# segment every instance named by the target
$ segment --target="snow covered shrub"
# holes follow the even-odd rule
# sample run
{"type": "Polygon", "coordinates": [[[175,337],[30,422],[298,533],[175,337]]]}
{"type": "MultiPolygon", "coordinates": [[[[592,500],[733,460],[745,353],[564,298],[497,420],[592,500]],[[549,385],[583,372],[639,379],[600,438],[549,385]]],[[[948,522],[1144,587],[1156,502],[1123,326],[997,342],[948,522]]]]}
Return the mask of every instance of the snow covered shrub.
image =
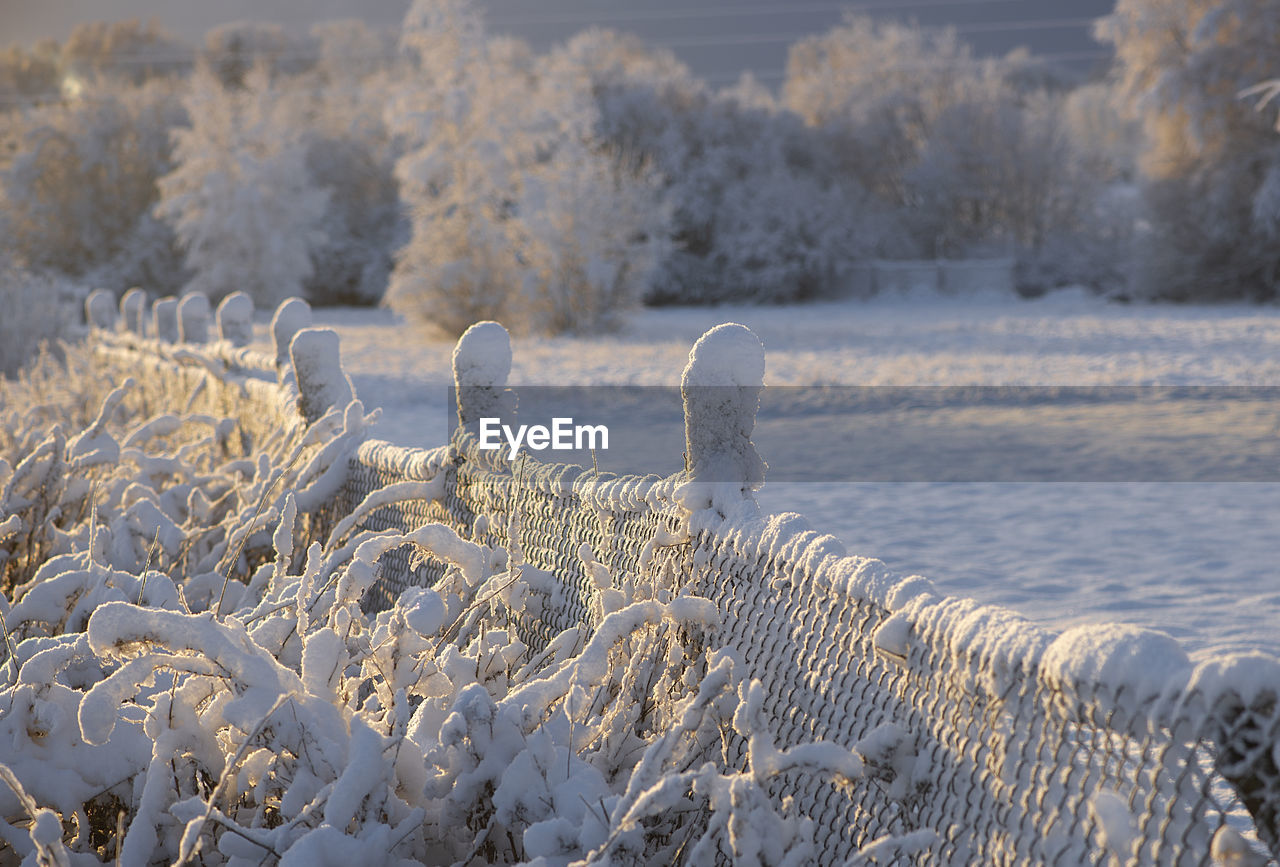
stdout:
{"type": "Polygon", "coordinates": [[[330,414],[306,429],[283,413],[278,425],[256,441],[239,433],[236,419],[189,413],[147,416],[133,380],[112,389],[87,348],[65,347],[63,360],[45,356],[17,382],[5,386],[0,417],[0,514],[11,532],[0,543],[0,565],[6,589],[33,583],[50,557],[86,550],[92,537],[94,562],[129,572],[150,564],[179,577],[190,577],[205,595],[229,577],[245,578],[270,548],[269,526],[281,519],[287,494],[293,496],[304,514],[318,511],[344,476],[346,455],[364,432],[364,415],[358,403],[330,414]]]}
{"type": "MultiPolygon", "coordinates": [[[[89,85],[78,99],[52,104],[14,117],[17,153],[0,171],[0,248],[30,268],[47,269],[78,277],[93,271],[93,282],[119,293],[143,276],[171,279],[172,237],[156,229],[148,214],[157,198],[156,180],[171,167],[169,132],[186,117],[173,83],[152,81],[141,87],[102,83],[89,85]]],[[[172,289],[177,287],[162,283],[155,288],[172,289]]]]}
{"type": "Polygon", "coordinates": [[[783,92],[783,104],[810,125],[837,136],[845,169],[882,200],[893,205],[907,204],[906,176],[924,146],[932,140],[934,124],[945,109],[982,90],[981,65],[974,61],[972,50],[951,30],[937,30],[850,14],[843,23],[824,34],[800,41],[790,46],[783,92]]]}
{"type": "MultiPolygon", "coordinates": [[[[199,855],[208,864],[277,857],[285,863],[321,863],[403,857],[427,861],[642,863],[702,862],[718,852],[741,864],[796,864],[813,856],[811,823],[778,811],[763,787],[776,774],[803,768],[851,782],[860,775],[861,759],[829,744],[776,750],[762,725],[759,685],[740,682],[730,655],[702,650],[720,614],[710,602],[690,597],[633,602],[607,613],[592,635],[571,629],[536,656],[508,631],[473,616],[478,611],[518,613],[532,598],[525,570],[435,524],[407,534],[362,532],[343,545],[336,533],[324,549],[315,544],[299,569],[287,522],[275,533],[276,559],[263,565],[232,611],[210,618],[182,584],[153,569],[139,577],[95,564],[91,557],[64,558],[58,575],[18,596],[8,613],[17,680],[0,692],[12,709],[0,722],[6,741],[17,745],[9,765],[37,809],[55,809],[74,830],[44,842],[134,865],[199,855]],[[366,618],[358,599],[376,577],[378,556],[407,541],[452,563],[444,591],[409,588],[390,610],[366,618]],[[746,745],[747,768],[726,767],[735,737],[746,745]],[[113,809],[122,811],[123,840],[115,838],[113,809]],[[58,628],[31,633],[35,619],[58,628]]],[[[37,822],[28,833],[7,823],[0,833],[20,853],[42,840],[37,822]]],[[[0,792],[0,809],[12,816],[16,804],[0,792]]]]}
{"type": "MultiPolygon", "coordinates": [[[[1103,230],[1095,230],[1096,213],[1105,202],[1103,191],[1122,167],[1127,139],[1123,124],[1113,120],[1108,128],[1097,122],[1099,93],[1071,101],[1069,80],[1022,50],[999,58],[981,59],[951,30],[937,30],[852,16],[828,33],[796,43],[790,50],[783,102],[827,142],[836,160],[836,174],[868,191],[897,226],[874,239],[876,256],[888,258],[951,258],[1016,255],[1029,291],[1042,291],[1064,280],[1105,284],[1113,278],[1115,262],[1128,254],[1127,233],[1111,231],[1124,215],[1117,214],[1103,230]],[[1070,257],[1104,259],[1096,271],[1070,257]]],[[[870,202],[863,212],[875,213],[870,202]]]]}
{"type": "Polygon", "coordinates": [[[1274,234],[1274,178],[1280,177],[1280,158],[1270,120],[1240,95],[1241,90],[1280,66],[1280,47],[1271,36],[1277,23],[1277,6],[1263,0],[1223,0],[1219,2],[1167,3],[1150,0],[1120,0],[1112,14],[1098,23],[1098,37],[1115,46],[1119,94],[1140,120],[1144,132],[1138,162],[1145,228],[1136,245],[1134,288],[1139,295],[1175,301],[1275,300],[1280,289],[1280,260],[1274,234]]]}
{"type": "Polygon", "coordinates": [[[201,67],[193,75],[184,101],[192,125],[175,130],[174,170],[159,180],[160,198],[155,213],[173,226],[194,276],[186,288],[202,292],[215,301],[236,290],[248,292],[260,306],[270,306],[299,293],[312,268],[310,254],[323,241],[322,226],[328,194],[314,187],[306,171],[304,144],[289,101],[273,84],[265,67],[253,69],[240,89],[223,85],[211,70],[201,67]]]}
{"type": "Polygon", "coordinates": [[[11,95],[13,109],[48,100],[51,94],[59,93],[61,76],[59,70],[59,45],[55,40],[43,39],[31,46],[12,43],[0,51],[0,91],[11,95]]]}
{"type": "Polygon", "coordinates": [[[477,8],[466,0],[418,0],[407,13],[401,45],[416,59],[416,70],[398,90],[388,109],[387,125],[406,142],[406,151],[395,166],[403,198],[412,219],[412,236],[398,254],[385,300],[396,311],[450,334],[459,334],[475,321],[499,318],[512,323],[526,322],[521,303],[519,264],[505,226],[518,193],[516,172],[536,142],[520,128],[520,118],[527,113],[531,89],[530,53],[514,42],[487,38],[477,8]]]}
{"type": "Polygon", "coordinates": [[[60,297],[60,284],[51,277],[37,274],[17,267],[0,257],[0,304],[5,312],[0,318],[0,377],[12,377],[35,356],[41,344],[59,336],[70,319],[60,297]]]}
{"type": "Polygon", "coordinates": [[[555,127],[544,134],[540,147],[547,155],[536,160],[520,177],[520,195],[506,226],[522,267],[523,288],[533,330],[550,333],[585,332],[617,326],[623,313],[640,302],[666,252],[671,229],[670,214],[662,194],[662,179],[647,160],[633,161],[599,140],[599,113],[591,94],[591,82],[580,70],[553,55],[539,66],[538,104],[554,119],[555,127]]]}
{"type": "Polygon", "coordinates": [[[732,300],[791,302],[834,290],[847,263],[872,249],[880,233],[868,217],[866,197],[857,185],[836,175],[837,161],[821,135],[803,125],[791,112],[778,112],[762,100],[741,101],[732,93],[710,95],[673,56],[648,51],[637,41],[595,29],[576,36],[550,55],[559,68],[573,69],[588,82],[595,106],[595,135],[624,165],[647,164],[658,176],[670,214],[669,237],[645,296],[650,303],[701,303],[732,300]]]}
{"type": "Polygon", "coordinates": [[[536,59],[522,43],[487,37],[473,5],[464,2],[434,3],[423,0],[407,16],[403,43],[419,57],[415,80],[393,105],[388,120],[410,145],[396,168],[412,218],[412,238],[400,252],[386,299],[393,308],[456,335],[477,320],[499,318],[520,330],[553,333],[608,327],[645,292],[670,230],[659,177],[646,159],[632,159],[601,138],[591,79],[559,53],[536,59]]]}
{"type": "Polygon", "coordinates": [[[408,223],[402,211],[394,168],[399,151],[382,116],[386,96],[397,76],[388,66],[394,52],[383,34],[371,32],[361,20],[325,22],[312,30],[320,45],[320,59],[314,72],[291,86],[313,85],[308,95],[311,101],[303,121],[307,171],[314,185],[330,194],[322,227],[324,241],[312,250],[312,274],[304,282],[307,298],[314,304],[376,304],[385,294],[394,249],[405,241],[408,223]]]}
{"type": "Polygon", "coordinates": [[[521,618],[556,600],[557,579],[520,561],[518,553],[465,541],[447,526],[430,524],[406,533],[359,529],[362,517],[388,501],[441,495],[437,481],[402,483],[372,494],[320,544],[297,536],[299,507],[314,499],[306,479],[286,478],[282,502],[256,474],[248,491],[207,502],[193,487],[181,526],[169,511],[184,508],[171,487],[127,505],[99,492],[158,483],[155,470],[180,464],[198,450],[168,453],[162,441],[178,420],[162,416],[147,423],[119,449],[106,421],[125,409],[122,386],[88,430],[41,452],[44,467],[63,466],[71,487],[89,490],[75,468],[104,470],[90,504],[29,581],[0,598],[6,636],[0,736],[7,745],[0,796],[0,837],[19,855],[50,852],[133,865],[197,858],[203,863],[393,863],[404,857],[426,862],[697,863],[720,856],[742,864],[797,864],[813,855],[812,824],[769,798],[766,784],[780,772],[816,773],[852,786],[861,773],[859,756],[828,744],[777,750],[767,733],[758,684],[743,682],[730,653],[710,650],[721,613],[708,600],[677,595],[664,583],[619,586],[585,549],[600,589],[590,623],[569,629],[536,652],[518,638],[521,618]],[[408,588],[388,610],[367,616],[359,600],[378,578],[380,557],[406,543],[448,565],[435,588],[408,588]],[[260,502],[252,515],[219,508],[227,497],[260,502]],[[258,533],[269,538],[267,556],[250,555],[258,533]],[[135,461],[143,474],[108,472],[135,461]],[[154,531],[145,561],[137,544],[154,531]]]}
{"type": "Polygon", "coordinates": [[[188,65],[193,55],[192,49],[154,20],[143,22],[137,19],[113,21],[86,21],[78,24],[61,47],[64,90],[74,95],[84,82],[99,78],[138,85],[149,79],[172,74],[188,65]]]}
{"type": "MultiPolygon", "coordinates": [[[[349,133],[312,133],[308,138],[306,165],[314,186],[328,192],[328,205],[320,227],[324,239],[311,251],[312,271],[303,284],[306,296],[313,304],[377,304],[385,293],[392,264],[392,251],[403,229],[398,192],[388,143],[374,138],[381,133],[355,130],[349,133]]],[[[377,102],[367,96],[362,101],[364,107],[377,102]]]]}
{"type": "Polygon", "coordinates": [[[220,82],[227,88],[238,89],[246,86],[249,74],[255,66],[260,66],[272,73],[291,74],[305,70],[314,54],[306,38],[289,35],[280,24],[274,22],[239,20],[218,25],[206,31],[203,45],[198,53],[198,60],[215,74],[220,82]]]}

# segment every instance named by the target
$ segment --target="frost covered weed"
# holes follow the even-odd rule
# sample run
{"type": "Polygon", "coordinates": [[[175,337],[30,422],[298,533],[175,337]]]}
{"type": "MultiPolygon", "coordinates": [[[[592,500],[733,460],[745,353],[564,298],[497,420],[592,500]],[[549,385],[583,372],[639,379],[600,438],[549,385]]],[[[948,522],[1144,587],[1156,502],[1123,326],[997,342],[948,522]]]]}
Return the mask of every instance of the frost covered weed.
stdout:
{"type": "Polygon", "coordinates": [[[18,596],[64,569],[68,558],[137,574],[148,564],[184,582],[191,605],[221,590],[226,578],[247,578],[253,565],[271,555],[269,528],[278,524],[290,490],[310,514],[341,484],[346,453],[362,432],[365,418],[357,403],[344,415],[336,412],[304,430],[298,422],[285,420],[255,442],[239,433],[236,419],[189,412],[151,416],[132,379],[110,389],[84,347],[64,347],[61,361],[47,355],[17,383],[5,386],[0,417],[0,576],[4,592],[18,596]],[[95,407],[93,395],[108,395],[95,407]]]}
{"type": "MultiPolygon", "coordinates": [[[[316,514],[341,483],[350,447],[362,437],[365,417],[358,401],[308,427],[284,426],[242,454],[232,420],[194,415],[141,417],[129,382],[111,390],[87,423],[75,429],[70,409],[7,410],[2,443],[27,454],[5,462],[0,512],[6,585],[0,608],[5,633],[0,712],[0,843],[30,863],[348,864],[353,863],[699,863],[720,857],[742,864],[797,864],[814,856],[812,823],[769,797],[769,780],[784,772],[816,773],[850,785],[862,771],[858,755],[828,744],[778,750],[768,736],[759,684],[744,681],[731,652],[710,650],[721,617],[714,604],[661,583],[616,583],[588,548],[580,552],[597,586],[589,623],[566,630],[538,650],[520,640],[521,623],[557,599],[555,577],[522,561],[519,551],[478,545],[437,523],[406,532],[362,529],[361,517],[392,500],[441,496],[440,480],[396,484],[373,494],[323,538],[316,514]],[[406,545],[447,565],[434,588],[409,588],[385,612],[365,613],[360,600],[379,577],[382,554],[406,545]],[[54,429],[39,437],[32,426],[56,417],[54,429]]],[[[101,383],[72,350],[61,397],[91,394],[101,383]]],[[[33,373],[11,392],[29,399],[38,377],[33,373]]]]}

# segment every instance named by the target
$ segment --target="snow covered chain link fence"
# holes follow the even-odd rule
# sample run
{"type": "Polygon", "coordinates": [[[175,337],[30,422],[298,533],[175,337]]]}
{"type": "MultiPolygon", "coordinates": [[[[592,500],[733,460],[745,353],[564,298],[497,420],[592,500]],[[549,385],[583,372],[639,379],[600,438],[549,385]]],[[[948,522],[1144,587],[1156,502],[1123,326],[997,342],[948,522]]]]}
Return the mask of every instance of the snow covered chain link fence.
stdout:
{"type": "MultiPolygon", "coordinates": [[[[733,649],[764,689],[764,707],[780,747],[824,739],[858,751],[868,775],[855,785],[790,772],[775,779],[771,793],[813,819],[824,863],[841,863],[874,841],[891,836],[873,864],[1268,864],[1240,835],[1280,856],[1280,660],[1260,654],[1215,658],[1193,666],[1177,642],[1161,634],[1130,627],[1080,627],[1056,636],[1003,609],[940,595],[925,578],[896,576],[877,560],[853,556],[797,515],[760,517],[750,493],[763,482],[763,466],[749,441],[764,363],[759,341],[742,326],[721,326],[698,341],[685,374],[689,470],[674,477],[621,477],[478,450],[466,426],[515,397],[505,388],[511,353],[505,330],[487,322],[463,335],[453,356],[460,426],[452,444],[429,450],[403,449],[372,440],[361,445],[330,514],[312,517],[332,524],[390,483],[398,485],[363,521],[371,529],[444,523],[474,542],[517,549],[526,563],[553,576],[515,628],[530,648],[543,647],[564,628],[591,623],[595,573],[582,551],[607,568],[616,583],[665,577],[670,585],[713,600],[724,615],[718,642],[733,649]],[[692,385],[738,385],[743,398],[732,408],[699,407],[692,385]],[[739,484],[720,482],[727,465],[736,469],[739,484]],[[713,424],[738,428],[714,435],[713,424]]],[[[147,338],[137,298],[125,297],[121,332],[99,301],[89,310],[100,358],[123,378],[145,369],[143,399],[176,413],[212,406],[239,417],[247,436],[290,404],[310,418],[352,393],[337,359],[336,342],[309,326],[309,309],[295,299],[281,306],[272,324],[275,357],[244,349],[244,309],[233,301],[218,342],[195,346],[147,338]]],[[[386,608],[407,586],[431,584],[444,567],[405,548],[382,557],[383,578],[365,598],[370,609],[386,608]]],[[[201,334],[201,306],[157,312],[159,330],[201,334]]]]}

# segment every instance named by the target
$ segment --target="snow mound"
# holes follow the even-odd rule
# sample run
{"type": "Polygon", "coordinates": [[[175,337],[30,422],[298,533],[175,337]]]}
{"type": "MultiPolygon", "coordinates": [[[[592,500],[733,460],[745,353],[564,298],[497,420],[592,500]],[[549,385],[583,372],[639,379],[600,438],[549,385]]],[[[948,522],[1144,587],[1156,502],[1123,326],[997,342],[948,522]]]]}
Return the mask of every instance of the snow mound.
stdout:
{"type": "Polygon", "coordinates": [[[1042,676],[1049,685],[1056,689],[1065,707],[1094,707],[1101,700],[1125,712],[1131,720],[1142,719],[1153,701],[1182,690],[1191,674],[1191,662],[1179,642],[1164,633],[1123,624],[1079,626],[1065,631],[1046,649],[1042,662],[1042,676]]]}

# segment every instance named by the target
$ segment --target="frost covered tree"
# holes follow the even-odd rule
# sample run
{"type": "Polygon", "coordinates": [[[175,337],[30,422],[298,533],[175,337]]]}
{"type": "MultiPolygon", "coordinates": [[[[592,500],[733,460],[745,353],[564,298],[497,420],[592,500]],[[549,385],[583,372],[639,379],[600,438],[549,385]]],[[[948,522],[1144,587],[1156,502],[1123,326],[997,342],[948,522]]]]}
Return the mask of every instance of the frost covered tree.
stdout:
{"type": "Polygon", "coordinates": [[[260,306],[270,306],[301,292],[301,284],[311,274],[311,253],[322,241],[327,193],[314,187],[306,169],[306,152],[291,110],[289,95],[272,87],[269,73],[261,65],[249,73],[243,88],[226,88],[211,69],[202,66],[195,72],[185,102],[192,124],[174,132],[176,168],[159,181],[161,198],[155,213],[172,224],[185,251],[187,263],[194,275],[187,289],[202,291],[214,301],[238,289],[249,293],[260,306]]]}
{"type": "Polygon", "coordinates": [[[304,284],[309,301],[319,304],[367,304],[379,302],[385,291],[394,248],[401,243],[406,230],[393,166],[400,152],[383,118],[382,105],[398,74],[386,35],[370,30],[361,20],[323,22],[312,29],[312,36],[319,46],[319,58],[312,72],[293,81],[298,88],[307,87],[303,127],[307,170],[315,186],[330,193],[322,228],[326,240],[312,251],[313,271],[304,284]]]}
{"type": "Polygon", "coordinates": [[[516,171],[531,140],[518,129],[532,86],[532,54],[517,42],[488,39],[477,7],[468,0],[417,0],[406,15],[401,45],[412,58],[414,70],[392,96],[387,115],[388,126],[405,142],[405,153],[395,166],[403,198],[413,223],[410,241],[399,253],[388,288],[387,303],[397,311],[449,333],[459,333],[475,321],[499,317],[515,322],[525,319],[519,307],[517,263],[506,237],[505,223],[516,199],[516,171]]]}
{"type": "Polygon", "coordinates": [[[982,66],[953,30],[937,30],[852,15],[828,33],[796,42],[789,51],[782,103],[812,126],[823,128],[839,136],[846,170],[886,201],[902,205],[910,199],[906,175],[932,137],[935,124],[949,107],[964,101],[983,89],[982,66]]]}
{"type": "Polygon", "coordinates": [[[98,76],[139,84],[148,79],[189,69],[194,57],[192,48],[167,31],[155,20],[143,23],[136,19],[119,21],[92,21],[79,24],[61,47],[61,62],[65,77],[86,82],[98,76]]]}
{"type": "Polygon", "coordinates": [[[87,274],[117,292],[147,277],[148,286],[163,290],[179,277],[170,234],[149,215],[157,196],[156,180],[171,167],[170,129],[187,117],[174,84],[155,80],[138,89],[91,82],[78,98],[12,116],[16,154],[0,171],[0,247],[29,268],[49,269],[78,278],[87,274]]]}
{"type": "Polygon", "coordinates": [[[371,29],[361,18],[323,20],[312,27],[309,34],[318,56],[315,70],[329,86],[341,88],[393,69],[400,59],[393,34],[387,31],[371,29]]]}
{"type": "Polygon", "coordinates": [[[12,44],[0,52],[0,93],[8,102],[10,107],[53,99],[60,91],[61,75],[59,68],[59,46],[56,41],[45,39],[30,47],[12,44]]]}
{"type": "Polygon", "coordinates": [[[1125,107],[1113,82],[1089,82],[1076,88],[1065,96],[1063,107],[1065,130],[1078,157],[1088,168],[1090,173],[1108,183],[1131,183],[1137,174],[1136,161],[1142,132],[1137,121],[1125,107]]]}
{"type": "Polygon", "coordinates": [[[1280,26],[1280,3],[1275,0],[1120,0],[1113,14],[1101,22],[1096,35],[1115,46],[1122,93],[1139,117],[1144,135],[1139,165],[1146,219],[1151,228],[1138,244],[1136,290],[1143,295],[1179,301],[1240,298],[1274,299],[1280,282],[1280,255],[1272,231],[1271,191],[1280,186],[1280,148],[1269,121],[1239,94],[1280,68],[1280,45],[1274,37],[1280,26]]]}
{"type": "Polygon", "coordinates": [[[592,98],[589,79],[575,65],[562,63],[562,56],[552,54],[538,69],[537,110],[531,126],[539,135],[541,152],[519,176],[519,197],[507,225],[522,268],[522,289],[534,329],[553,333],[586,331],[616,326],[622,313],[639,303],[667,247],[670,230],[669,211],[662,196],[662,180],[647,161],[630,161],[598,138],[598,109],[592,98]]]}
{"type": "Polygon", "coordinates": [[[992,98],[959,103],[942,112],[918,163],[908,174],[921,222],[929,222],[923,233],[936,238],[936,254],[958,256],[979,243],[1007,243],[1023,249],[1039,250],[1053,231],[1072,226],[1082,212],[1081,203],[1089,194],[1090,178],[1081,171],[1064,129],[1060,99],[1045,95],[1020,105],[1003,93],[992,98]]]}
{"type": "Polygon", "coordinates": [[[667,52],[650,50],[637,39],[598,29],[579,34],[556,51],[562,64],[575,66],[590,80],[599,116],[600,137],[626,159],[648,162],[661,175],[672,214],[672,244],[652,282],[647,299],[654,303],[694,303],[723,300],[783,301],[809,297],[831,289],[844,262],[873,246],[864,193],[858,184],[836,176],[834,156],[821,137],[788,112],[780,112],[748,82],[724,94],[712,94],[667,52]]]}
{"type": "Polygon", "coordinates": [[[1070,77],[1019,49],[1001,58],[980,59],[950,30],[934,30],[852,16],[828,33],[795,44],[789,55],[783,102],[826,138],[839,159],[839,173],[860,183],[894,213],[894,229],[882,234],[875,254],[894,258],[1014,255],[1025,290],[1038,291],[1066,282],[1084,282],[1100,287],[1118,282],[1116,263],[1127,249],[1125,218],[1118,213],[1100,221],[1100,209],[1112,210],[1104,193],[1116,170],[1099,173],[1101,153],[1091,162],[1070,129],[1070,77]],[[1096,269],[1080,267],[1081,261],[1100,263],[1096,269]]]}
{"type": "Polygon", "coordinates": [[[521,329],[555,333],[607,327],[643,293],[667,231],[657,178],[642,160],[630,164],[600,139],[590,80],[558,53],[539,60],[522,42],[488,37],[475,5],[463,0],[420,0],[408,12],[402,43],[417,62],[413,80],[395,99],[388,120],[408,146],[396,169],[412,218],[412,237],[400,254],[387,294],[391,306],[454,334],[479,319],[499,317],[521,329]]]}
{"type": "Polygon", "coordinates": [[[310,42],[306,39],[289,36],[279,24],[256,21],[233,21],[215,27],[207,31],[198,58],[216,74],[223,84],[232,87],[239,87],[245,84],[247,76],[255,66],[264,65],[274,73],[295,74],[310,67],[313,56],[310,42]]]}

